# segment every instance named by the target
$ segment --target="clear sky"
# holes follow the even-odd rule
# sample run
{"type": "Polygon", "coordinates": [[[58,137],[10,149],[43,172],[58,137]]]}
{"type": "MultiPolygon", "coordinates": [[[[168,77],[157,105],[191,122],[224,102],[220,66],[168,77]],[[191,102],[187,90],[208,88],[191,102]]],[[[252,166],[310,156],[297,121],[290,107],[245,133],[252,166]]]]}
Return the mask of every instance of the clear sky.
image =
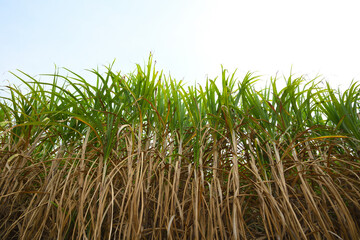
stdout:
{"type": "Polygon", "coordinates": [[[53,73],[55,64],[59,67],[66,67],[76,72],[85,73],[84,69],[89,69],[107,65],[116,59],[115,68],[125,73],[134,70],[136,62],[143,65],[147,59],[150,51],[154,54],[158,69],[163,69],[166,74],[171,73],[172,77],[190,83],[196,82],[201,83],[208,77],[213,78],[220,75],[221,64],[231,71],[238,69],[239,79],[248,71],[256,72],[266,79],[270,76],[285,74],[289,75],[291,67],[294,74],[314,77],[319,73],[335,87],[339,85],[348,86],[352,79],[360,81],[360,5],[359,1],[304,0],[300,1],[286,0],[217,0],[134,0],[128,1],[94,0],[31,0],[0,0],[0,86],[16,80],[7,71],[23,70],[33,76],[44,73],[53,73]]]}

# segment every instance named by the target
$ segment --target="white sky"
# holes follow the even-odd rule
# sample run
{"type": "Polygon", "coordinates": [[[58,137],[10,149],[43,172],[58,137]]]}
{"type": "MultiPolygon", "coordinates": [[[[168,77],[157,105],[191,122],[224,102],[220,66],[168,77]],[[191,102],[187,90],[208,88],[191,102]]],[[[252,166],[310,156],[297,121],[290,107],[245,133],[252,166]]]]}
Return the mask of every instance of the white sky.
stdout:
{"type": "Polygon", "coordinates": [[[284,0],[250,0],[242,1],[218,0],[183,0],[179,1],[165,0],[134,0],[128,1],[56,0],[0,0],[0,85],[5,85],[9,81],[14,84],[16,79],[7,72],[20,69],[33,76],[44,73],[54,73],[54,64],[60,67],[66,67],[78,73],[86,75],[84,70],[107,65],[116,59],[115,69],[127,73],[135,69],[136,62],[143,66],[147,60],[150,50],[154,55],[158,70],[164,69],[164,73],[171,73],[172,77],[190,83],[203,83],[207,76],[213,78],[221,74],[221,64],[232,72],[237,68],[238,72],[237,76],[241,79],[247,71],[257,72],[266,80],[273,75],[289,75],[291,67],[293,72],[298,75],[308,75],[310,79],[319,73],[335,87],[339,85],[347,87],[353,79],[360,81],[360,1],[340,1],[304,0],[300,1],[284,0]]]}

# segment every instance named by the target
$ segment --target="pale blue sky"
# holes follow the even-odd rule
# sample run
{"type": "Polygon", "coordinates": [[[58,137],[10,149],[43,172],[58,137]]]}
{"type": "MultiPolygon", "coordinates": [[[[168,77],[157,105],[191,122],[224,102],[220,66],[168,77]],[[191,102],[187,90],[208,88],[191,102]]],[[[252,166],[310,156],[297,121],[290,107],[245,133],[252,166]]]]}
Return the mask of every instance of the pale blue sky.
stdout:
{"type": "Polygon", "coordinates": [[[143,64],[147,59],[150,51],[153,52],[158,68],[178,79],[184,79],[186,83],[204,82],[207,75],[211,78],[220,75],[221,64],[232,72],[237,67],[239,79],[248,71],[256,71],[266,79],[278,73],[288,75],[291,67],[296,74],[307,74],[311,77],[321,74],[335,86],[341,84],[347,86],[353,78],[360,81],[360,37],[359,30],[360,18],[358,1],[340,1],[304,0],[300,1],[282,0],[252,0],[248,1],[212,0],[183,0],[179,1],[163,0],[103,1],[55,0],[0,0],[0,86],[16,80],[7,72],[20,69],[34,76],[43,73],[53,73],[55,64],[60,67],[66,67],[85,75],[83,70],[109,64],[116,58],[115,69],[127,73],[134,70],[136,63],[143,64]]]}

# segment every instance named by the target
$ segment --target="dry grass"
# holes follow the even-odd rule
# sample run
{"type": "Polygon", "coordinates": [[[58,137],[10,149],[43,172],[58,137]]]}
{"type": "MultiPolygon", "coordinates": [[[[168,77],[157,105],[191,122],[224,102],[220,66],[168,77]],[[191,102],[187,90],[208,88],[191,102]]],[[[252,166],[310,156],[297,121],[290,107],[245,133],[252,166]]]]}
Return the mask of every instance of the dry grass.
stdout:
{"type": "MultiPolygon", "coordinates": [[[[185,160],[191,157],[191,152],[184,151],[182,159],[165,153],[172,147],[171,142],[161,152],[154,146],[133,151],[133,143],[129,138],[129,131],[120,136],[127,142],[125,147],[113,152],[111,160],[106,167],[101,165],[101,154],[94,149],[91,141],[84,143],[83,147],[64,151],[60,147],[49,159],[39,162],[32,157],[31,153],[16,150],[1,152],[1,234],[2,239],[141,239],[226,239],[230,238],[245,239],[358,239],[360,226],[360,187],[359,183],[360,167],[358,160],[346,153],[330,152],[322,147],[323,140],[309,141],[298,147],[271,142],[256,144],[257,138],[253,139],[248,138],[249,145],[238,148],[238,160],[241,164],[237,183],[231,159],[227,151],[217,157],[223,161],[215,173],[212,164],[214,157],[214,149],[205,149],[203,155],[204,163],[202,171],[192,163],[185,160]],[[259,156],[269,158],[269,163],[261,166],[259,156]],[[132,164],[128,164],[131,158],[132,164]]],[[[337,141],[327,141],[325,146],[337,147],[337,141]]],[[[225,140],[218,148],[226,147],[225,140]]]]}

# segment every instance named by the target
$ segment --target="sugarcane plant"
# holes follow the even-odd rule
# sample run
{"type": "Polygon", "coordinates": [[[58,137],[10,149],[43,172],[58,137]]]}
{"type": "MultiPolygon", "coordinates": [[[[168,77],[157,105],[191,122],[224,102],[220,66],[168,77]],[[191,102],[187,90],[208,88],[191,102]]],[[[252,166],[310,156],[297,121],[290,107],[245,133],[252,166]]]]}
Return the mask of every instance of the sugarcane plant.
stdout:
{"type": "Polygon", "coordinates": [[[22,82],[21,86],[9,85],[1,89],[5,92],[0,101],[0,235],[2,239],[26,238],[31,235],[34,239],[135,239],[187,238],[192,239],[257,239],[337,239],[359,239],[360,225],[360,155],[359,83],[353,82],[345,92],[332,89],[328,82],[324,88],[319,77],[308,81],[305,77],[292,74],[284,79],[284,88],[278,88],[279,77],[272,77],[264,89],[256,89],[255,84],[262,78],[249,72],[240,80],[221,66],[220,78],[206,79],[204,85],[188,85],[156,70],[152,54],[143,68],[137,64],[135,71],[128,74],[114,71],[114,63],[104,67],[104,74],[97,69],[90,70],[93,82],[68,69],[62,75],[57,68],[54,73],[41,76],[51,81],[42,81],[20,71],[12,75],[22,82]]]}

